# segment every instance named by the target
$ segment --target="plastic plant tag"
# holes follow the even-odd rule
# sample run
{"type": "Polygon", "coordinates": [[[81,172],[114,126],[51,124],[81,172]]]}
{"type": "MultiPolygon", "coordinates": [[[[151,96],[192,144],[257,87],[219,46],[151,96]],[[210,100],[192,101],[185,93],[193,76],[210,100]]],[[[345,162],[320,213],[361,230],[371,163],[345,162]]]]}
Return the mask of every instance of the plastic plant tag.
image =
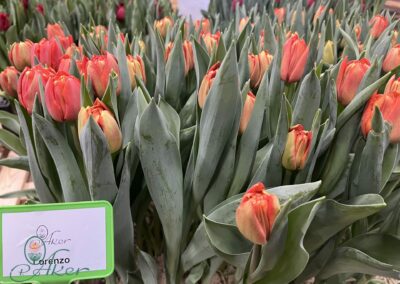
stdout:
{"type": "Polygon", "coordinates": [[[114,271],[113,223],[112,206],[107,202],[103,201],[89,202],[67,203],[0,207],[0,283],[69,283],[74,280],[91,279],[106,277],[114,271]]]}

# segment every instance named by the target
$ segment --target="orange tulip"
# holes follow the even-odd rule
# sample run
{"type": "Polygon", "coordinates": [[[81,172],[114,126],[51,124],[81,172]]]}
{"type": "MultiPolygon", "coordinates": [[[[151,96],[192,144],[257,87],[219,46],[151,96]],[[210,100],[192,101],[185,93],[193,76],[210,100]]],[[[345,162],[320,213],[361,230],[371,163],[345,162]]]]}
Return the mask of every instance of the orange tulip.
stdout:
{"type": "Polygon", "coordinates": [[[205,18],[201,20],[196,20],[194,26],[195,26],[195,30],[196,32],[211,33],[211,24],[209,19],[205,18]]]}
{"type": "Polygon", "coordinates": [[[79,112],[78,117],[78,133],[80,134],[82,130],[91,116],[94,120],[99,126],[102,130],[108,143],[108,147],[111,153],[118,151],[122,145],[122,134],[117,122],[113,114],[103,102],[98,99],[97,98],[92,107],[82,107],[79,112]]]}
{"type": "Polygon", "coordinates": [[[355,96],[362,80],[365,74],[370,67],[370,63],[368,59],[364,58],[360,60],[356,60],[348,61],[347,56],[341,64],[336,82],[338,100],[341,104],[345,106],[349,104],[355,96]]]}
{"type": "Polygon", "coordinates": [[[257,183],[247,190],[242,199],[240,204],[236,211],[236,223],[239,230],[244,237],[255,244],[263,245],[268,242],[274,224],[280,210],[280,205],[278,197],[265,191],[265,186],[261,183],[257,183]]]}
{"type": "Polygon", "coordinates": [[[80,92],[81,84],[79,79],[67,73],[63,72],[58,72],[55,76],[50,77],[46,85],[45,92],[45,102],[50,115],[53,119],[60,122],[76,120],[80,109],[81,104],[80,99],[80,92]]]}
{"type": "MultiPolygon", "coordinates": [[[[192,70],[194,67],[194,59],[192,43],[190,41],[186,40],[185,40],[182,45],[184,57],[185,65],[185,75],[187,75],[191,69],[192,70]]],[[[173,48],[173,42],[169,42],[166,48],[165,55],[165,61],[167,61],[173,48]]]]}
{"type": "Polygon", "coordinates": [[[287,39],[283,47],[283,55],[281,69],[281,79],[288,83],[299,81],[303,75],[306,65],[308,57],[309,48],[303,39],[299,39],[298,33],[294,33],[287,39]]]}
{"type": "Polygon", "coordinates": [[[383,95],[379,94],[374,94],[370,99],[367,104],[362,117],[361,124],[361,129],[364,137],[367,137],[369,132],[372,128],[372,123],[375,107],[378,107],[382,114],[384,120],[391,124],[392,127],[390,135],[390,143],[400,143],[400,93],[396,92],[389,92],[383,95]]]}
{"type": "Polygon", "coordinates": [[[70,46],[73,42],[72,43],[72,38],[67,37],[62,38],[42,39],[39,43],[35,43],[32,48],[31,60],[31,64],[34,65],[34,61],[35,57],[39,60],[39,62],[52,68],[57,70],[62,56],[63,56],[63,52],[62,47],[65,49],[70,46]],[[59,44],[60,41],[61,46],[59,44]]]}
{"type": "Polygon", "coordinates": [[[384,94],[388,94],[392,92],[395,92],[400,93],[400,77],[396,79],[394,74],[390,79],[386,85],[384,92],[384,94]]]}
{"type": "MultiPolygon", "coordinates": [[[[97,96],[101,98],[105,93],[108,85],[109,77],[111,72],[115,72],[119,77],[119,68],[117,62],[112,54],[107,52],[105,55],[96,55],[92,57],[89,61],[87,65],[87,75],[91,78],[93,88],[97,96]]],[[[121,84],[120,79],[118,79],[117,94],[118,96],[121,88],[121,84]]]]}
{"type": "Polygon", "coordinates": [[[249,17],[245,17],[245,18],[240,19],[239,24],[239,33],[241,33],[246,26],[249,20],[249,17]]]}
{"type": "Polygon", "coordinates": [[[208,33],[201,33],[201,36],[206,46],[207,50],[210,56],[217,48],[219,43],[220,37],[220,32],[218,32],[214,34],[208,33]]]}
{"type": "Polygon", "coordinates": [[[199,89],[198,96],[198,102],[199,106],[201,109],[203,108],[210,89],[211,89],[212,84],[220,67],[220,62],[216,62],[210,69],[206,74],[203,79],[199,89]]]}
{"type": "Polygon", "coordinates": [[[10,48],[8,55],[9,58],[11,63],[15,66],[17,70],[21,71],[26,67],[30,67],[31,65],[31,51],[33,44],[34,43],[29,40],[25,40],[27,41],[13,43],[10,48]]]}
{"type": "MultiPolygon", "coordinates": [[[[68,73],[69,73],[70,68],[72,59],[69,55],[65,55],[61,58],[58,70],[58,72],[62,71],[68,73]]],[[[86,79],[87,71],[87,67],[88,61],[89,61],[87,57],[83,56],[82,59],[79,59],[75,61],[77,68],[80,74],[81,75],[83,75],[86,79]]]]}
{"type": "Polygon", "coordinates": [[[325,9],[325,6],[321,5],[321,7],[320,5],[315,13],[313,20],[314,26],[319,18],[320,20],[320,18],[322,15],[325,9]]]}
{"type": "Polygon", "coordinates": [[[145,82],[146,82],[145,66],[143,61],[141,57],[139,55],[133,56],[128,54],[127,59],[128,69],[131,82],[131,86],[132,90],[137,87],[136,86],[136,82],[135,75],[139,78],[145,82]]]}
{"type": "Polygon", "coordinates": [[[41,65],[37,65],[31,68],[27,67],[22,72],[18,81],[17,87],[18,99],[21,104],[31,115],[32,111],[35,98],[39,93],[39,78],[41,78],[44,88],[49,78],[55,75],[55,71],[53,69],[49,68],[42,67],[41,65]]]}
{"type": "Polygon", "coordinates": [[[390,48],[383,62],[383,63],[382,67],[383,71],[388,72],[392,70],[400,65],[400,44],[396,44],[394,47],[390,48]]]}
{"type": "Polygon", "coordinates": [[[377,39],[389,25],[389,22],[387,18],[381,15],[376,15],[370,20],[369,25],[371,26],[370,33],[372,37],[372,38],[377,39]]]}
{"type": "Polygon", "coordinates": [[[289,170],[298,170],[303,169],[308,159],[309,154],[313,135],[311,131],[305,131],[303,125],[298,124],[292,127],[291,127],[289,131],[285,148],[282,158],[282,163],[283,167],[289,170]]]}
{"type": "Polygon", "coordinates": [[[248,56],[248,60],[250,76],[250,84],[252,88],[257,88],[260,84],[265,73],[268,69],[272,61],[273,57],[273,56],[266,51],[261,51],[258,55],[250,54],[248,56]]]}
{"type": "Polygon", "coordinates": [[[250,91],[247,95],[245,101],[243,108],[243,109],[240,120],[239,133],[242,134],[244,133],[247,128],[249,122],[251,118],[255,102],[256,98],[252,92],[250,91]]]}
{"type": "Polygon", "coordinates": [[[275,8],[274,11],[275,17],[277,18],[277,22],[280,24],[282,24],[284,21],[286,13],[286,8],[282,7],[280,8],[275,8]]]}
{"type": "Polygon", "coordinates": [[[62,28],[58,23],[54,23],[56,24],[48,24],[46,29],[47,33],[47,39],[51,39],[57,37],[61,38],[66,36],[63,29],[62,28]]]}
{"type": "Polygon", "coordinates": [[[356,24],[354,28],[354,31],[356,35],[357,41],[360,41],[361,33],[361,26],[358,24],[356,24]]]}
{"type": "Polygon", "coordinates": [[[161,37],[165,38],[167,34],[168,31],[173,27],[174,23],[172,18],[170,17],[165,17],[160,20],[156,20],[154,23],[154,29],[158,31],[161,37]]]}
{"type": "Polygon", "coordinates": [[[6,67],[0,74],[0,86],[1,88],[8,96],[17,97],[17,86],[19,73],[17,69],[15,67],[11,66],[10,67],[6,67]]]}

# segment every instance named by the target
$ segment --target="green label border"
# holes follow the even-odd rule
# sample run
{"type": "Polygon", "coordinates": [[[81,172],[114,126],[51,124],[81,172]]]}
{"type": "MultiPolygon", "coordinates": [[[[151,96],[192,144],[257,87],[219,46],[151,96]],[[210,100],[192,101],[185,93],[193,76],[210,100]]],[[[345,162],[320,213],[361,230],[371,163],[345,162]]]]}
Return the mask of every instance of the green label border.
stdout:
{"type": "Polygon", "coordinates": [[[113,223],[113,209],[111,204],[106,201],[91,201],[89,202],[59,203],[53,204],[46,204],[24,205],[0,207],[0,283],[69,283],[75,280],[82,280],[100,278],[106,277],[112,274],[114,270],[114,246],[113,223]],[[105,208],[106,224],[106,268],[105,270],[87,271],[82,272],[78,275],[73,275],[53,276],[43,275],[35,277],[26,281],[24,276],[17,276],[12,278],[17,280],[21,278],[22,282],[16,282],[11,279],[11,277],[3,277],[3,240],[2,215],[6,213],[19,213],[26,212],[49,211],[76,209],[88,209],[90,208],[105,208]]]}

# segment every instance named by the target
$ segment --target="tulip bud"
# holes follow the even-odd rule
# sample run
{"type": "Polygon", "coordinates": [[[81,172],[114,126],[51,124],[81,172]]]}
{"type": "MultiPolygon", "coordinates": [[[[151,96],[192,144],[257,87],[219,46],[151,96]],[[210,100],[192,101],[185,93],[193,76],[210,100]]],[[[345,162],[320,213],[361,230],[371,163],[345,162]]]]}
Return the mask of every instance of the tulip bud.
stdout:
{"type": "Polygon", "coordinates": [[[300,40],[297,33],[290,36],[286,41],[283,47],[283,55],[281,69],[281,79],[288,83],[299,81],[303,75],[306,65],[308,57],[309,49],[303,38],[300,40]]]}
{"type": "Polygon", "coordinates": [[[397,44],[398,40],[398,31],[396,30],[394,30],[391,38],[391,46],[393,47],[397,44]]]}
{"type": "Polygon", "coordinates": [[[358,24],[356,24],[354,28],[354,31],[356,35],[357,41],[360,41],[361,33],[361,26],[358,24]]]}
{"type": "Polygon", "coordinates": [[[240,19],[239,24],[239,33],[241,33],[246,26],[249,20],[249,17],[245,17],[245,18],[240,19]]]}
{"type": "Polygon", "coordinates": [[[108,147],[111,153],[118,151],[122,145],[122,134],[117,122],[113,114],[103,102],[98,99],[97,98],[92,107],[82,107],[79,112],[78,117],[78,133],[80,134],[82,130],[91,116],[94,120],[99,126],[102,130],[108,143],[108,147]]]}
{"type": "Polygon", "coordinates": [[[249,122],[251,118],[255,102],[256,98],[252,92],[250,91],[247,95],[245,101],[243,108],[243,109],[240,120],[239,133],[242,134],[244,133],[247,128],[249,122]]]}
{"type": "Polygon", "coordinates": [[[135,75],[145,82],[146,82],[145,66],[142,58],[138,55],[135,56],[129,55],[127,57],[127,62],[129,74],[131,82],[131,86],[132,90],[137,87],[136,86],[136,82],[135,75]]]}
{"type": "Polygon", "coordinates": [[[220,62],[218,62],[211,66],[211,67],[204,77],[200,86],[198,93],[198,102],[199,106],[201,109],[203,108],[210,89],[211,89],[212,84],[220,67],[220,62]]]}
{"type": "Polygon", "coordinates": [[[231,9],[234,13],[236,11],[236,7],[237,5],[242,6],[244,1],[245,0],[232,0],[231,5],[231,9]]]}
{"type": "Polygon", "coordinates": [[[268,69],[272,61],[273,57],[272,55],[268,54],[268,52],[267,51],[263,51],[257,55],[251,54],[248,55],[248,60],[250,76],[250,86],[253,88],[257,88],[260,84],[265,73],[268,69]]]}
{"type": "Polygon", "coordinates": [[[125,10],[124,3],[119,3],[116,8],[116,19],[121,22],[123,22],[125,19],[125,10]]]}
{"type": "Polygon", "coordinates": [[[263,245],[268,242],[274,224],[280,210],[280,205],[278,197],[265,191],[264,183],[259,182],[246,191],[246,192],[243,196],[240,204],[236,211],[236,223],[239,230],[244,237],[255,244],[263,245]]]}
{"type": "Polygon", "coordinates": [[[389,25],[389,22],[386,17],[385,17],[381,15],[376,15],[370,20],[369,25],[371,26],[370,33],[372,37],[372,38],[377,39],[389,25]]]}
{"type": "Polygon", "coordinates": [[[305,131],[303,125],[298,124],[292,127],[291,127],[289,131],[285,148],[282,158],[282,163],[283,167],[289,170],[299,170],[303,169],[308,159],[309,154],[313,135],[311,131],[305,131]]]}
{"type": "Polygon", "coordinates": [[[146,53],[146,45],[144,41],[143,40],[139,40],[138,42],[140,49],[140,50],[142,53],[146,53]]]}
{"type": "Polygon", "coordinates": [[[321,5],[321,7],[320,5],[315,13],[313,20],[313,24],[315,25],[317,21],[322,15],[325,9],[325,6],[321,5]]]}
{"type": "Polygon", "coordinates": [[[17,87],[18,99],[21,104],[31,115],[32,111],[35,98],[38,94],[40,100],[39,91],[39,78],[41,78],[44,88],[49,78],[55,75],[55,71],[53,69],[49,68],[42,67],[41,65],[37,65],[31,68],[27,67],[22,72],[18,81],[17,87]]]}
{"type": "Polygon", "coordinates": [[[275,17],[277,18],[277,22],[280,24],[282,24],[285,18],[286,13],[286,9],[283,7],[281,8],[275,8],[274,11],[275,17]]]}
{"type": "Polygon", "coordinates": [[[383,63],[382,67],[383,71],[388,72],[392,70],[400,65],[400,44],[396,44],[394,47],[390,48],[383,62],[383,63]]]}
{"type": "Polygon", "coordinates": [[[394,92],[400,93],[400,77],[396,79],[394,74],[389,80],[385,87],[384,93],[385,95],[389,93],[394,92]]]}
{"type": "Polygon", "coordinates": [[[11,63],[15,66],[17,70],[21,71],[26,67],[30,67],[31,65],[31,51],[33,44],[30,40],[25,40],[27,41],[21,42],[13,43],[10,48],[8,55],[9,58],[11,63]]]}
{"type": "Polygon", "coordinates": [[[396,92],[389,92],[383,95],[377,94],[372,95],[367,104],[364,111],[361,121],[361,129],[364,137],[367,137],[369,132],[372,128],[372,123],[375,107],[378,107],[382,115],[384,120],[391,124],[391,131],[389,139],[391,143],[399,143],[400,141],[400,93],[396,92]]]}
{"type": "Polygon", "coordinates": [[[160,20],[156,20],[154,23],[154,29],[158,31],[161,37],[164,38],[166,37],[168,31],[173,27],[174,23],[172,18],[170,17],[165,17],[160,20]]]}
{"type": "MultiPolygon", "coordinates": [[[[69,73],[71,65],[72,57],[68,55],[65,55],[61,57],[61,58],[58,70],[58,72],[64,72],[69,73]]],[[[87,73],[87,65],[88,61],[89,61],[87,57],[83,56],[82,59],[79,60],[79,59],[75,61],[77,68],[80,74],[86,77],[87,73]]]]}
{"type": "Polygon", "coordinates": [[[195,30],[198,34],[200,32],[207,33],[211,33],[211,24],[209,19],[203,18],[205,19],[200,20],[196,20],[195,23],[195,30]]]}
{"type": "Polygon", "coordinates": [[[36,5],[36,11],[41,14],[44,15],[44,8],[43,4],[39,3],[36,5]]]}
{"type": "Polygon", "coordinates": [[[51,117],[55,120],[60,122],[76,120],[80,109],[80,86],[81,88],[80,80],[75,77],[74,76],[64,72],[58,72],[55,76],[50,77],[46,85],[45,92],[45,102],[49,113],[51,117]]]}
{"type": "Polygon", "coordinates": [[[8,29],[11,25],[9,19],[9,15],[7,13],[1,12],[0,13],[0,31],[3,32],[7,31],[8,29]]]}
{"type": "Polygon", "coordinates": [[[39,62],[52,68],[57,70],[60,63],[61,57],[63,56],[63,52],[62,48],[66,49],[66,48],[72,44],[72,37],[64,37],[62,38],[42,39],[39,43],[35,43],[32,48],[31,59],[31,65],[33,66],[35,62],[35,56],[39,61],[39,62]]]}
{"type": "Polygon", "coordinates": [[[50,39],[58,37],[58,38],[62,38],[66,36],[63,29],[62,28],[59,24],[55,23],[56,24],[48,24],[46,29],[47,31],[47,39],[50,39]]]}
{"type": "MultiPolygon", "coordinates": [[[[105,55],[94,55],[89,61],[87,65],[87,73],[91,80],[93,88],[97,96],[101,98],[105,94],[111,72],[114,71],[119,77],[119,70],[117,62],[113,56],[113,55],[107,52],[105,55]]],[[[119,78],[117,89],[117,95],[119,94],[121,87],[121,83],[119,78]]]]}
{"type": "MultiPolygon", "coordinates": [[[[193,69],[194,67],[193,49],[191,41],[185,40],[182,45],[184,57],[185,65],[185,77],[189,72],[189,71],[193,69]]],[[[172,52],[173,46],[173,42],[169,42],[166,48],[165,55],[165,61],[167,61],[171,52],[172,52]]]]}
{"type": "Polygon", "coordinates": [[[13,97],[17,97],[17,86],[19,73],[15,67],[11,66],[12,67],[6,67],[0,74],[0,86],[3,91],[9,96],[13,97]]]}
{"type": "Polygon", "coordinates": [[[220,32],[218,32],[214,34],[208,33],[201,33],[201,36],[204,42],[207,49],[209,55],[211,55],[217,48],[219,43],[220,37],[220,32]]]}
{"type": "Polygon", "coordinates": [[[341,64],[336,82],[338,100],[341,104],[345,106],[349,104],[355,96],[362,80],[365,74],[370,67],[370,63],[368,59],[364,58],[359,60],[348,61],[346,56],[341,64]]]}
{"type": "Polygon", "coordinates": [[[322,61],[326,64],[331,65],[335,63],[334,49],[334,45],[333,41],[329,40],[328,40],[325,45],[324,47],[322,61]]]}

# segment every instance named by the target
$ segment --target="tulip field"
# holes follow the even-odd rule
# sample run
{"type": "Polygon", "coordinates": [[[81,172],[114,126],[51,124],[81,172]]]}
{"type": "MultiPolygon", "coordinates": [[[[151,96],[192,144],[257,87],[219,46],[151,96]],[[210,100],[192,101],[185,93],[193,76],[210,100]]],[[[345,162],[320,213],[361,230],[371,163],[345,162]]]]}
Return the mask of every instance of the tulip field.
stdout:
{"type": "Polygon", "coordinates": [[[400,28],[398,15],[386,9],[382,0],[211,0],[201,19],[181,16],[178,6],[166,0],[0,0],[0,96],[9,103],[9,108],[0,110],[0,144],[18,156],[0,160],[0,166],[29,171],[35,187],[33,192],[19,191],[7,196],[24,198],[25,205],[105,200],[113,206],[114,274],[92,283],[256,283],[260,284],[311,283],[380,283],[376,276],[400,280],[400,28]]]}

